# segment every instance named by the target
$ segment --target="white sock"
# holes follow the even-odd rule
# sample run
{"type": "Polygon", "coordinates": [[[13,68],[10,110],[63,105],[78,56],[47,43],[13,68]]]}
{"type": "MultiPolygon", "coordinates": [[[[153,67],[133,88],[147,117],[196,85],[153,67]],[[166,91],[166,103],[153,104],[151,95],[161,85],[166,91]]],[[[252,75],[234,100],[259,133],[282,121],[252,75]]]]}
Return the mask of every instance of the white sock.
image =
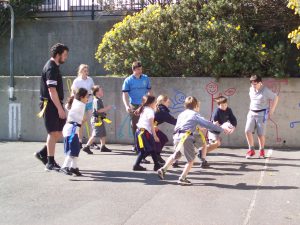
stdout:
{"type": "Polygon", "coordinates": [[[70,156],[66,156],[65,160],[62,166],[62,168],[69,168],[71,164],[72,158],[70,156]]]}
{"type": "Polygon", "coordinates": [[[71,168],[75,168],[74,169],[78,168],[77,165],[77,161],[78,157],[72,157],[72,159],[71,168]]]}

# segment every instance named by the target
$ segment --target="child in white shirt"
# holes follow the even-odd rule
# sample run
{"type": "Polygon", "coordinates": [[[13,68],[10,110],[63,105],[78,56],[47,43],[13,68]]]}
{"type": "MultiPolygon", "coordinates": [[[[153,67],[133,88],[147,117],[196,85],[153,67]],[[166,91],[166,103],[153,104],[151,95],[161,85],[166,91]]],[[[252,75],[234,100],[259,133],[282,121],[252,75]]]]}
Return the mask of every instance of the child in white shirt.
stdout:
{"type": "Polygon", "coordinates": [[[61,171],[67,175],[71,175],[73,174],[77,176],[82,176],[77,166],[77,160],[79,155],[80,149],[80,144],[78,135],[82,122],[85,112],[86,102],[87,104],[89,96],[87,90],[83,88],[79,88],[75,95],[69,98],[66,108],[69,110],[67,121],[63,129],[64,143],[64,152],[66,156],[65,160],[62,166],[61,171]]]}
{"type": "Polygon", "coordinates": [[[154,96],[148,95],[143,97],[143,102],[141,106],[136,110],[135,114],[140,116],[139,120],[137,124],[137,129],[135,135],[135,144],[138,151],[138,156],[136,161],[133,167],[133,170],[138,171],[144,171],[147,169],[139,165],[144,157],[148,156],[146,155],[151,155],[154,162],[154,171],[157,171],[161,166],[158,161],[158,159],[155,150],[155,142],[160,142],[156,134],[154,126],[154,121],[156,104],[156,100],[154,96]]]}

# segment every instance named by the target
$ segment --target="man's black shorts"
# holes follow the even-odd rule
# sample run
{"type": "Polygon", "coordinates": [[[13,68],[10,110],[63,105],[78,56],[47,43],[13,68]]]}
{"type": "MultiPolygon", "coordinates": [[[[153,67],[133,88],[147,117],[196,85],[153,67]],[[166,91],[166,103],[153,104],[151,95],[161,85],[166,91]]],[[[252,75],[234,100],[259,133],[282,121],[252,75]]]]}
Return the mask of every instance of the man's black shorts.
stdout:
{"type": "MultiPolygon", "coordinates": [[[[62,131],[64,126],[66,122],[66,119],[60,119],[59,116],[58,111],[56,107],[52,101],[50,100],[47,105],[44,115],[44,121],[46,129],[48,133],[58,131],[62,131]]],[[[40,103],[40,107],[42,110],[43,106],[43,102],[40,103]]]]}

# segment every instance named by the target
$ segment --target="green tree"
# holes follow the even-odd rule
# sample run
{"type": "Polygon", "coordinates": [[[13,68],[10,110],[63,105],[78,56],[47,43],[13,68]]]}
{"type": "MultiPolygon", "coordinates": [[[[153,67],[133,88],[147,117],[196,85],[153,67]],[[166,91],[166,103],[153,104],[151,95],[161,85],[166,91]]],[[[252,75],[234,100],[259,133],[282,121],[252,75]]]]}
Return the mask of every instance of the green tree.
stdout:
{"type": "MultiPolygon", "coordinates": [[[[14,10],[16,20],[27,17],[28,16],[33,15],[32,8],[35,4],[42,2],[41,0],[21,0],[23,1],[17,0],[11,0],[10,3],[12,6],[14,10]]],[[[4,34],[9,28],[10,20],[10,15],[9,10],[5,9],[2,7],[0,7],[0,29],[1,31],[0,36],[4,34]]]]}
{"type": "MultiPolygon", "coordinates": [[[[299,50],[300,48],[300,25],[298,28],[289,33],[288,38],[292,41],[290,42],[296,44],[296,45],[299,50]]],[[[289,0],[288,7],[289,8],[293,10],[294,10],[294,14],[296,14],[300,15],[300,1],[298,0],[289,0]]]]}

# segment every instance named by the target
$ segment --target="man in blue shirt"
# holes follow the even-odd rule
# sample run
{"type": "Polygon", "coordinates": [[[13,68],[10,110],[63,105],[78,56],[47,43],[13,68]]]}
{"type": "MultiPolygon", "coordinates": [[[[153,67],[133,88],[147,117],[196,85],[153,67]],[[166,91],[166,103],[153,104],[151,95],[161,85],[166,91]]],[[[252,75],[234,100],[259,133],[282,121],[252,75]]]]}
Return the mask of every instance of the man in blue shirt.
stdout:
{"type": "Polygon", "coordinates": [[[134,111],[142,104],[142,97],[148,94],[151,94],[151,87],[150,80],[147,75],[143,74],[142,71],[142,66],[141,62],[137,61],[133,62],[132,66],[133,74],[126,78],[124,81],[122,88],[123,96],[122,95],[124,106],[125,104],[126,111],[130,114],[132,131],[134,136],[137,127],[136,125],[139,119],[139,116],[134,115],[134,111]]]}

